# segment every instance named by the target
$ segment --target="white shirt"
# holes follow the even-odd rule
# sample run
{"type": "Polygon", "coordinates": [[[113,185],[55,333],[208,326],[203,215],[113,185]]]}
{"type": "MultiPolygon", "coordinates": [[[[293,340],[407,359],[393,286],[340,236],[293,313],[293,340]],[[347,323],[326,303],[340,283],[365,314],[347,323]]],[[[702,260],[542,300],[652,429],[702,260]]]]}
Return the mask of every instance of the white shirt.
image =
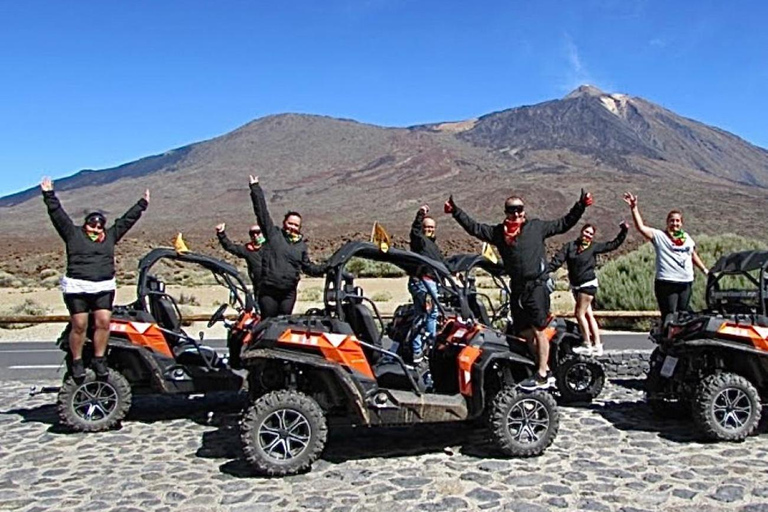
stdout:
{"type": "Polygon", "coordinates": [[[656,280],[676,282],[692,282],[694,279],[694,274],[692,258],[695,247],[695,242],[690,236],[686,234],[686,239],[683,245],[678,246],[674,244],[668,234],[664,231],[656,229],[652,229],[653,234],[652,243],[656,250],[656,280]]]}
{"type": "Polygon", "coordinates": [[[94,294],[116,290],[116,282],[115,278],[105,281],[90,281],[72,278],[65,276],[63,276],[60,281],[61,289],[64,294],[94,294]]]}

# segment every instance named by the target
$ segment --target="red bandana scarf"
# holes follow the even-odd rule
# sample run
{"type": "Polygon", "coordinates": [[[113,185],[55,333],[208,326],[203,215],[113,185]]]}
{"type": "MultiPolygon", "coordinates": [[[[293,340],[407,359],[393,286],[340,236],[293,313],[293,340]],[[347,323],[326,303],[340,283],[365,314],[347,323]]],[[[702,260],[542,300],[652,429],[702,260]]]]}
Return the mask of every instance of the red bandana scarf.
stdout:
{"type": "Polygon", "coordinates": [[[668,230],[667,233],[673,244],[677,246],[683,246],[688,238],[686,234],[683,230],[679,230],[672,233],[671,234],[668,230]]]}
{"type": "Polygon", "coordinates": [[[523,223],[509,220],[505,220],[503,224],[504,234],[504,240],[507,245],[511,245],[515,244],[518,237],[523,223]]]}

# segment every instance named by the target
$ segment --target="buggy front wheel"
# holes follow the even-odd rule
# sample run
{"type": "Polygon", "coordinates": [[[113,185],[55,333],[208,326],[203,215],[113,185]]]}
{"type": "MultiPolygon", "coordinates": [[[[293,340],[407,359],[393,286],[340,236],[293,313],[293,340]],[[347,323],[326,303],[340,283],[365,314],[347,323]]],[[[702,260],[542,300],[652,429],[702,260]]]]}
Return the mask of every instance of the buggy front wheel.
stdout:
{"type": "Polygon", "coordinates": [[[78,384],[69,374],[65,379],[57,398],[57,408],[61,423],[76,431],[89,432],[104,431],[115,427],[126,415],[131,407],[132,395],[130,384],[121,373],[111,368],[106,379],[98,379],[93,371],[88,369],[84,380],[78,384]]]}
{"type": "Polygon", "coordinates": [[[755,431],[759,423],[761,415],[761,402],[757,391],[750,381],[740,375],[729,373],[715,373],[704,378],[698,387],[693,408],[694,420],[708,438],[729,441],[739,441],[744,439],[755,431]]]}
{"type": "Polygon", "coordinates": [[[559,428],[559,415],[556,402],[549,393],[542,391],[527,392],[511,387],[505,387],[498,393],[490,404],[489,421],[491,440],[505,455],[521,457],[528,457],[540,455],[552,444],[559,428]]]}

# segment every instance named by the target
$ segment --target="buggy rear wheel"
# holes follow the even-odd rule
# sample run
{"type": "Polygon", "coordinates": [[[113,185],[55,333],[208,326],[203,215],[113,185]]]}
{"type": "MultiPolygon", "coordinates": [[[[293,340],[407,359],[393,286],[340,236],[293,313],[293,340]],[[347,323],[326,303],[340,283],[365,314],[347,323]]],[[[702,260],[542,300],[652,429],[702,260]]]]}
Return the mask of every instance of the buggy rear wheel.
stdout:
{"type": "Polygon", "coordinates": [[[314,399],[302,393],[288,390],[281,390],[267,393],[256,400],[245,410],[241,420],[241,442],[246,460],[261,474],[272,476],[292,475],[307,470],[320,455],[324,448],[327,437],[327,427],[323,411],[314,399]]]}
{"type": "Polygon", "coordinates": [[[507,456],[528,457],[540,455],[552,444],[559,428],[559,415],[555,401],[549,393],[543,391],[525,392],[512,387],[505,387],[496,395],[490,406],[489,425],[492,442],[507,456]]]}
{"type": "Polygon", "coordinates": [[[89,432],[104,431],[115,427],[126,415],[131,407],[132,395],[130,385],[124,376],[119,372],[110,368],[107,379],[98,379],[92,370],[87,370],[85,379],[80,383],[75,382],[71,375],[66,376],[57,398],[57,408],[61,423],[76,431],[89,432]]]}
{"type": "Polygon", "coordinates": [[[704,378],[697,389],[693,410],[694,420],[708,438],[719,440],[739,441],[743,440],[755,431],[759,423],[761,415],[761,405],[759,396],[757,391],[750,381],[740,375],[729,373],[715,373],[704,378]]]}
{"type": "Polygon", "coordinates": [[[602,364],[597,360],[579,355],[566,356],[558,366],[556,374],[557,387],[564,403],[583,402],[590,402],[601,394],[605,381],[605,371],[602,364]]]}

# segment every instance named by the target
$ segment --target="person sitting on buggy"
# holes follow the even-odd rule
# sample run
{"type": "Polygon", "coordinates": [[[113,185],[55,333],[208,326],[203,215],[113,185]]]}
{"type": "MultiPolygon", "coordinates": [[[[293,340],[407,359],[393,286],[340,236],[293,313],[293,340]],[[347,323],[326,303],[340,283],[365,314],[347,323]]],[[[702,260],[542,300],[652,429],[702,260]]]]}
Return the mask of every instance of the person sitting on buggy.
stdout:
{"type": "MultiPolygon", "coordinates": [[[[422,267],[418,269],[415,275],[411,276],[408,282],[408,289],[412,296],[417,311],[423,312],[418,316],[417,324],[423,326],[416,333],[411,342],[413,358],[413,362],[416,366],[423,361],[425,348],[434,341],[436,334],[439,309],[436,303],[438,295],[438,285],[437,278],[426,268],[422,267]]],[[[428,215],[430,206],[424,204],[418,210],[410,229],[410,250],[416,253],[447,265],[436,242],[436,220],[428,215]]]]}
{"type": "Polygon", "coordinates": [[[226,234],[226,224],[222,223],[216,226],[216,233],[220,244],[224,250],[246,261],[248,274],[251,280],[253,288],[253,295],[258,297],[259,287],[261,279],[262,267],[263,247],[266,242],[264,235],[260,226],[257,224],[252,225],[249,229],[250,242],[241,245],[233,243],[226,234]]]}
{"type": "Polygon", "coordinates": [[[261,280],[259,284],[258,304],[263,318],[291,314],[296,301],[297,289],[301,272],[318,278],[327,272],[327,264],[314,264],[309,257],[309,251],[301,231],[302,217],[298,212],[290,211],[285,215],[281,228],[275,225],[268,210],[264,194],[257,177],[250,176],[250,193],[254,212],[268,242],[263,251],[261,280]]]}

